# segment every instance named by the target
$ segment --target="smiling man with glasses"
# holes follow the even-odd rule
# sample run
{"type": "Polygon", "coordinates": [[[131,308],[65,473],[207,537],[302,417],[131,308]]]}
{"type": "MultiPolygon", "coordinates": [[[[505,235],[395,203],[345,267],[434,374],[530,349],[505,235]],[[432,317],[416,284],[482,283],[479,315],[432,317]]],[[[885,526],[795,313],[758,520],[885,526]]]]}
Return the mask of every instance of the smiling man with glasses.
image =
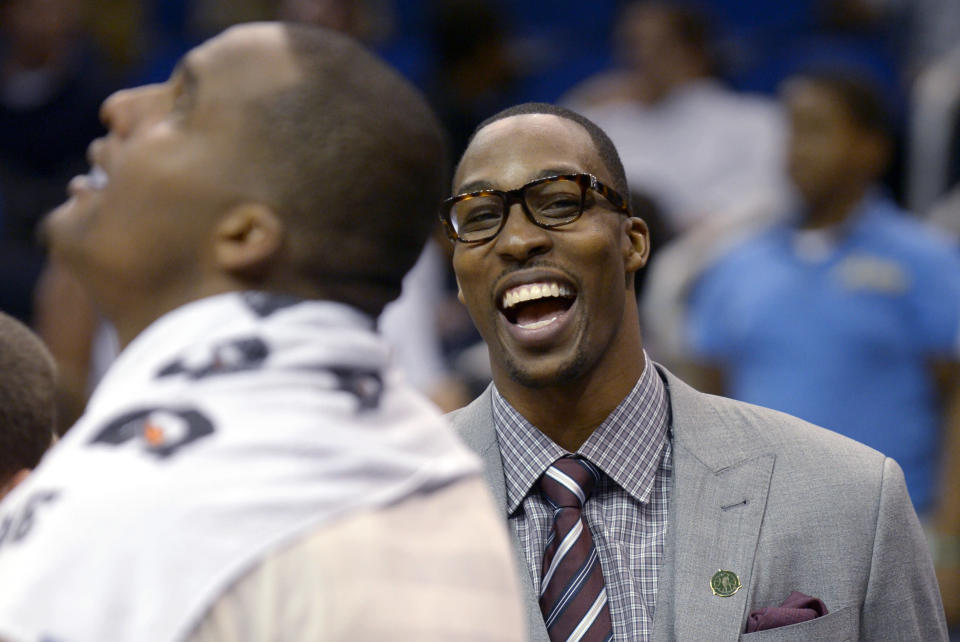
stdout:
{"type": "Polygon", "coordinates": [[[587,192],[591,190],[601,195],[612,205],[628,216],[630,212],[623,197],[590,174],[579,173],[544,177],[533,181],[517,189],[506,192],[492,189],[482,189],[457,195],[446,200],[443,205],[442,220],[451,239],[467,243],[483,243],[495,237],[501,230],[506,220],[506,212],[515,203],[520,203],[524,213],[531,222],[547,230],[574,222],[583,212],[587,202],[587,192]]]}
{"type": "Polygon", "coordinates": [[[462,299],[488,346],[494,383],[474,403],[450,416],[460,435],[484,458],[486,478],[508,522],[522,561],[532,637],[536,640],[662,640],[737,639],[740,634],[794,624],[775,639],[946,639],[943,613],[930,559],[898,465],[878,452],[787,415],[699,393],[650,360],[644,351],[634,292],[634,275],[648,261],[649,235],[645,222],[631,214],[624,172],[612,142],[596,125],[572,111],[546,104],[524,104],[494,115],[477,128],[455,172],[452,197],[442,203],[440,217],[454,245],[453,264],[462,299]]]}

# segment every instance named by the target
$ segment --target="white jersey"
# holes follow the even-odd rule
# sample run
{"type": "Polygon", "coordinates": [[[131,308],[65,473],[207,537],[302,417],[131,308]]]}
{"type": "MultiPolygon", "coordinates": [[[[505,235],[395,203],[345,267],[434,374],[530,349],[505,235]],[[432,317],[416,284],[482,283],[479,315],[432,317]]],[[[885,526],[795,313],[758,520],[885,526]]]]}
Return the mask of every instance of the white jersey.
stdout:
{"type": "Polygon", "coordinates": [[[201,300],[169,313],[151,325],[120,355],[97,389],[83,417],[30,477],[0,505],[0,637],[15,642],[172,641],[184,638],[219,595],[264,556],[339,516],[361,509],[380,507],[479,473],[479,462],[461,446],[435,409],[402,384],[388,365],[388,351],[367,317],[342,304],[288,299],[257,293],[234,293],[201,300]]]}

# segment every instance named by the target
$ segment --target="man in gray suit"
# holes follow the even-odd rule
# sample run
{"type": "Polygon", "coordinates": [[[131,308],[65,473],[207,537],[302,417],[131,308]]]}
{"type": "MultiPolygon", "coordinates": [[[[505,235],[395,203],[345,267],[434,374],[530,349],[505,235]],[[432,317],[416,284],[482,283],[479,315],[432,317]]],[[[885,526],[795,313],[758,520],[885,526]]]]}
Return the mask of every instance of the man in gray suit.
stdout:
{"type": "Polygon", "coordinates": [[[703,640],[707,639],[804,640],[946,640],[942,604],[928,552],[897,463],[864,446],[781,413],[699,393],[646,358],[637,315],[633,279],[648,259],[649,237],[645,222],[631,215],[622,167],[611,140],[594,124],[573,112],[545,104],[526,104],[499,113],[479,126],[456,170],[452,197],[443,203],[441,216],[455,245],[453,261],[461,296],[489,349],[494,382],[474,403],[450,416],[459,433],[485,461],[487,479],[510,524],[524,574],[533,639],[703,640]]]}

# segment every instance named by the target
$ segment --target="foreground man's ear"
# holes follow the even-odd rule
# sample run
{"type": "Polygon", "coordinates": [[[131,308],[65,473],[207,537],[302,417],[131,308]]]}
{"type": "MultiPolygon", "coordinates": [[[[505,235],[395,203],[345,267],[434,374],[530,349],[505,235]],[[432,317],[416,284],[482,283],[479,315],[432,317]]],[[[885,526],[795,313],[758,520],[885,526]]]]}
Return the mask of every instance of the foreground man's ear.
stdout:
{"type": "Polygon", "coordinates": [[[280,251],[284,241],[285,227],[282,221],[272,209],[259,203],[246,203],[234,208],[221,219],[215,230],[215,259],[218,265],[227,272],[248,276],[255,276],[262,272],[280,251]]]}

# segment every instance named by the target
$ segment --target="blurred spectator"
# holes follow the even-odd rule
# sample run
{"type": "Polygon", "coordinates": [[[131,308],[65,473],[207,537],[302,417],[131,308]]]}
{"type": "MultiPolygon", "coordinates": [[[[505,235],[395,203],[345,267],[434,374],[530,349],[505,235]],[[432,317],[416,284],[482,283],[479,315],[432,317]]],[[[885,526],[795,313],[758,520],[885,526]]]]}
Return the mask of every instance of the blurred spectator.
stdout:
{"type": "Polygon", "coordinates": [[[37,284],[34,307],[34,327],[48,348],[57,365],[57,433],[63,435],[83,413],[88,397],[103,373],[119,352],[112,326],[100,316],[86,291],[73,275],[59,264],[52,261],[46,265],[37,284]]]}
{"type": "Polygon", "coordinates": [[[322,26],[348,34],[366,43],[373,44],[382,41],[391,28],[391,6],[384,0],[278,0],[277,18],[281,20],[322,26]]]}
{"type": "Polygon", "coordinates": [[[54,397],[56,372],[53,360],[41,341],[29,329],[12,317],[0,312],[0,499],[24,479],[36,465],[53,440],[56,415],[54,397]]]}
{"type": "Polygon", "coordinates": [[[898,26],[898,43],[901,48],[901,68],[907,78],[913,78],[952,50],[960,39],[960,4],[954,0],[842,0],[847,5],[858,5],[863,13],[876,19],[887,19],[898,26]]]}
{"type": "MultiPolygon", "coordinates": [[[[785,84],[784,98],[791,120],[789,171],[802,199],[802,207],[791,222],[776,226],[740,244],[709,267],[696,286],[690,302],[690,340],[695,357],[716,368],[708,386],[742,400],[788,412],[861,441],[896,459],[904,470],[911,497],[918,512],[960,542],[960,498],[944,501],[946,489],[960,488],[960,254],[957,247],[902,212],[876,188],[876,183],[890,156],[889,128],[880,97],[871,86],[843,75],[822,73],[797,77],[785,84]]],[[[943,591],[956,618],[960,591],[943,591]]]]}
{"type": "Polygon", "coordinates": [[[4,225],[0,233],[0,307],[25,320],[30,318],[32,288],[42,265],[42,254],[35,244],[35,226],[40,217],[62,199],[64,185],[71,176],[84,171],[86,144],[101,131],[98,118],[99,104],[111,89],[111,81],[82,27],[87,3],[76,0],[4,0],[0,5],[0,180],[0,192],[4,199],[4,225]]]}
{"type": "Polygon", "coordinates": [[[625,68],[589,79],[569,93],[564,101],[607,131],[619,149],[631,188],[645,193],[659,203],[673,233],[688,231],[707,218],[719,217],[757,200],[768,210],[785,199],[786,189],[782,169],[783,119],[774,102],[730,91],[714,76],[715,64],[706,17],[690,9],[652,1],[628,4],[618,25],[617,42],[625,68]]]}
{"type": "Polygon", "coordinates": [[[823,65],[831,61],[857,67],[882,80],[885,89],[898,91],[896,22],[889,11],[882,10],[877,3],[908,3],[914,0],[781,0],[775,3],[764,0],[701,0],[699,4],[708,9],[716,21],[720,50],[726,64],[727,77],[740,89],[772,93],[787,76],[814,65],[823,65]]]}
{"type": "Polygon", "coordinates": [[[489,115],[514,102],[518,88],[517,64],[508,43],[511,24],[500,3],[481,0],[455,0],[433,3],[430,21],[435,67],[427,94],[450,134],[455,158],[462,150],[477,124],[489,115]]]}
{"type": "Polygon", "coordinates": [[[913,88],[909,151],[908,197],[910,207],[919,214],[930,217],[932,221],[960,236],[960,193],[955,188],[953,194],[947,194],[956,186],[960,186],[960,47],[957,47],[921,73],[913,88]]]}

